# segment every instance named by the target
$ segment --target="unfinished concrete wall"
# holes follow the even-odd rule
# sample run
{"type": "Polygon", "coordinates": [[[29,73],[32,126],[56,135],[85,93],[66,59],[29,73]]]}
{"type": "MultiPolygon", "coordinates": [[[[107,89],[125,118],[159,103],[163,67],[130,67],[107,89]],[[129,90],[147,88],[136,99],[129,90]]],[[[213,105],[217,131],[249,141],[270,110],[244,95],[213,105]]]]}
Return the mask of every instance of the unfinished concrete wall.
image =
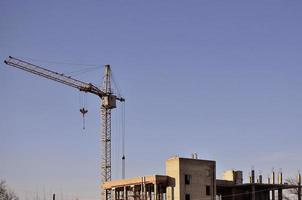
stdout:
{"type": "Polygon", "coordinates": [[[216,195],[216,165],[214,161],[201,160],[175,157],[167,160],[166,165],[166,175],[167,175],[175,179],[174,195],[172,195],[173,188],[168,188],[167,197],[168,200],[189,200],[210,199],[214,200],[216,195]]]}
{"type": "Polygon", "coordinates": [[[167,187],[167,193],[166,191],[167,196],[167,200],[179,200],[180,198],[180,187],[179,189],[180,181],[180,168],[179,159],[177,158],[171,158],[166,161],[166,175],[171,177],[169,185],[171,186],[167,187]],[[179,187],[176,187],[177,186],[179,187]]]}
{"type": "Polygon", "coordinates": [[[229,171],[224,171],[223,175],[223,179],[228,181],[232,181],[235,184],[242,184],[243,182],[243,173],[242,171],[228,170],[229,171]]]}

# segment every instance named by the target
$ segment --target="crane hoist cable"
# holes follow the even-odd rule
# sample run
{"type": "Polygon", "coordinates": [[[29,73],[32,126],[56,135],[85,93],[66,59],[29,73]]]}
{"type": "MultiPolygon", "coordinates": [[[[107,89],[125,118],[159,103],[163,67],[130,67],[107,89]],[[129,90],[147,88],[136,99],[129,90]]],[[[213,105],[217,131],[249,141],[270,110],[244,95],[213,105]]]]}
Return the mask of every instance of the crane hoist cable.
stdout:
{"type": "Polygon", "coordinates": [[[126,168],[126,164],[125,161],[126,163],[125,148],[125,135],[126,137],[125,132],[125,102],[122,102],[122,107],[121,105],[122,109],[122,179],[125,179],[126,168]]]}
{"type": "MultiPolygon", "coordinates": [[[[126,162],[125,145],[125,102],[121,102],[121,136],[122,154],[121,159],[122,165],[122,179],[125,179],[126,165],[125,161],[126,162]]],[[[112,75],[112,81],[117,91],[115,92],[120,95],[121,95],[121,90],[118,83],[115,78],[114,74],[112,72],[111,77],[112,75]]]]}
{"type": "Polygon", "coordinates": [[[120,97],[122,92],[121,90],[118,83],[115,79],[115,77],[112,71],[111,73],[112,81],[116,89],[116,95],[117,93],[120,97]]]}
{"type": "MultiPolygon", "coordinates": [[[[121,120],[120,127],[119,132],[120,130],[121,140],[121,168],[122,179],[125,179],[126,167],[126,161],[125,144],[125,102],[121,102],[121,106],[120,119],[121,120]]],[[[120,95],[121,97],[121,90],[118,83],[115,78],[114,74],[112,73],[111,72],[112,80],[112,81],[116,89],[116,94],[120,95]]]]}

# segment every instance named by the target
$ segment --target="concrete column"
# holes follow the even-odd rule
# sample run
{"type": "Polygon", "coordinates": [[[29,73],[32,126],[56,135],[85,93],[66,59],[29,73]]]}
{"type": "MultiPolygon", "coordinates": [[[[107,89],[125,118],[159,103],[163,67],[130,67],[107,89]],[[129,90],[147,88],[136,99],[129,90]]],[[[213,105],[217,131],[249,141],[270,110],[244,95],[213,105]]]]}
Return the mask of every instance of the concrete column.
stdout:
{"type": "Polygon", "coordinates": [[[123,200],[127,200],[127,187],[124,186],[123,196],[123,200]]]}
{"type": "Polygon", "coordinates": [[[275,190],[273,190],[271,191],[272,195],[272,200],[275,200],[275,190]]]}
{"type": "MultiPolygon", "coordinates": [[[[273,169],[272,176],[272,184],[275,184],[275,173],[273,169]]],[[[272,200],[275,200],[275,190],[272,190],[272,200]]]]}
{"type": "Polygon", "coordinates": [[[141,190],[138,188],[136,192],[137,195],[136,196],[138,200],[141,200],[141,190]]]}
{"type": "Polygon", "coordinates": [[[154,185],[154,200],[158,200],[158,187],[156,183],[154,185]]]}
{"type": "Polygon", "coordinates": [[[160,185],[157,185],[157,186],[158,200],[162,200],[161,192],[161,188],[160,185]]]}
{"type": "Polygon", "coordinates": [[[301,175],[299,172],[298,177],[298,200],[301,200],[301,175]]]}
{"type": "Polygon", "coordinates": [[[255,170],[253,168],[251,171],[251,183],[255,183],[255,170]]]}
{"type": "Polygon", "coordinates": [[[135,196],[136,200],[140,200],[140,191],[139,190],[135,190],[135,196]]]}
{"type": "Polygon", "coordinates": [[[278,175],[278,184],[283,184],[283,175],[281,171],[280,171],[278,175]]]}
{"type": "Polygon", "coordinates": [[[147,187],[145,183],[144,184],[144,196],[145,200],[149,199],[148,198],[148,193],[147,195],[148,191],[147,193],[147,187]]]}
{"type": "Polygon", "coordinates": [[[111,191],[111,198],[114,200],[116,200],[116,193],[115,188],[112,188],[111,191]]]}
{"type": "Polygon", "coordinates": [[[135,188],[134,193],[135,200],[140,200],[139,195],[139,193],[135,188]]]}
{"type": "Polygon", "coordinates": [[[104,200],[107,200],[108,198],[108,190],[106,188],[104,191],[104,200]]]}
{"type": "Polygon", "coordinates": [[[270,191],[266,191],[266,200],[270,200],[270,191]]]}
{"type": "Polygon", "coordinates": [[[153,184],[149,185],[149,200],[152,200],[152,185],[153,184]]]}
{"type": "Polygon", "coordinates": [[[162,191],[164,191],[161,185],[160,188],[160,200],[163,200],[164,198],[164,192],[162,191]]]}
{"type": "Polygon", "coordinates": [[[147,200],[149,200],[150,196],[149,198],[149,185],[145,185],[146,199],[147,200]]]}
{"type": "Polygon", "coordinates": [[[258,183],[262,184],[263,182],[263,178],[261,174],[260,173],[259,177],[258,181],[259,179],[258,183]]]}
{"type": "Polygon", "coordinates": [[[146,185],[145,181],[146,183],[145,177],[142,177],[141,193],[141,199],[146,200],[147,200],[147,196],[146,185]]]}
{"type": "Polygon", "coordinates": [[[235,188],[232,188],[232,200],[235,200],[236,197],[235,196],[236,192],[235,188]]]}
{"type": "Polygon", "coordinates": [[[131,186],[133,199],[136,200],[137,199],[136,194],[135,186],[133,186],[135,185],[131,186]]]}
{"type": "Polygon", "coordinates": [[[283,189],[278,189],[278,200],[282,200],[283,199],[282,190],[283,189]]]}
{"type": "Polygon", "coordinates": [[[144,197],[144,177],[141,178],[140,192],[140,198],[141,200],[145,200],[144,197]]]}
{"type": "Polygon", "coordinates": [[[255,186],[254,184],[252,187],[252,200],[256,200],[255,186]]]}
{"type": "Polygon", "coordinates": [[[171,200],[174,200],[174,187],[171,187],[171,200]]]}

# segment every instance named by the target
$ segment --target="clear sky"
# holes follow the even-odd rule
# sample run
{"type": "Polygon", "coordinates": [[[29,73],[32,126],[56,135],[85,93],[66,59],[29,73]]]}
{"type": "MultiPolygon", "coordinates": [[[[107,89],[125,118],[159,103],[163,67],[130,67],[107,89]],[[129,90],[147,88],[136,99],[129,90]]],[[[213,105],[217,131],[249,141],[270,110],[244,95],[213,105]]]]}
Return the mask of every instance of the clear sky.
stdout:
{"type": "MultiPolygon", "coordinates": [[[[200,158],[217,160],[218,178],[224,170],[234,168],[244,170],[246,178],[251,166],[267,175],[273,167],[277,170],[282,168],[286,176],[293,176],[302,166],[301,147],[302,115],[302,11],[302,1],[298,0],[236,0],[220,1],[216,0],[162,1],[158,0],[146,1],[138,0],[106,1],[100,0],[92,1],[32,1],[1,0],[0,5],[0,56],[2,61],[9,55],[43,61],[29,61],[60,72],[76,71],[88,66],[57,64],[45,62],[50,61],[92,64],[99,66],[98,70],[75,77],[88,82],[100,84],[102,79],[102,65],[111,64],[115,77],[126,99],[126,129],[127,177],[165,173],[164,160],[174,155],[187,156],[196,151],[200,158]]],[[[25,200],[37,195],[42,197],[56,191],[60,199],[98,199],[100,149],[99,136],[100,125],[99,112],[99,99],[92,95],[87,95],[88,106],[87,129],[83,132],[79,101],[79,91],[7,66],[2,63],[0,69],[0,111],[0,178],[5,180],[25,200]]],[[[116,131],[120,123],[120,110],[115,110],[113,118],[113,178],[121,178],[120,162],[121,142],[120,132],[116,131]]]]}

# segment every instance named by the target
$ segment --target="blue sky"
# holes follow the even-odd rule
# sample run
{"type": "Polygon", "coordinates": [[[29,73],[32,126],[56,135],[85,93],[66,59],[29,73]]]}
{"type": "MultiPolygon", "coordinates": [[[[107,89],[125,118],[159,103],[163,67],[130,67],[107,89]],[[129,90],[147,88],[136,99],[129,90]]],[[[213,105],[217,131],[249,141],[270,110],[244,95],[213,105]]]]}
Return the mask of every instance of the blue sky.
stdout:
{"type": "MultiPolygon", "coordinates": [[[[195,151],[200,158],[217,160],[218,177],[225,169],[244,169],[246,177],[251,166],[267,175],[273,167],[277,170],[282,168],[286,176],[293,176],[302,166],[301,152],[302,108],[302,55],[301,1],[296,0],[214,1],[205,0],[177,1],[56,1],[26,1],[2,0],[0,4],[0,56],[2,61],[9,55],[42,61],[29,61],[59,72],[67,72],[82,69],[86,66],[49,63],[45,61],[93,64],[99,66],[98,70],[75,77],[82,80],[99,84],[102,80],[102,65],[110,63],[116,79],[126,99],[126,129],[127,177],[158,173],[165,174],[164,161],[173,155],[188,156],[195,151]]],[[[1,115],[0,128],[0,178],[5,179],[23,199],[54,192],[65,199],[98,199],[100,149],[99,142],[99,99],[92,95],[87,95],[88,106],[87,129],[83,132],[79,101],[79,91],[1,64],[0,73],[1,94],[0,103],[1,115]]],[[[120,132],[116,131],[120,124],[120,112],[118,108],[113,115],[113,178],[121,178],[120,162],[121,142],[120,132]]]]}

